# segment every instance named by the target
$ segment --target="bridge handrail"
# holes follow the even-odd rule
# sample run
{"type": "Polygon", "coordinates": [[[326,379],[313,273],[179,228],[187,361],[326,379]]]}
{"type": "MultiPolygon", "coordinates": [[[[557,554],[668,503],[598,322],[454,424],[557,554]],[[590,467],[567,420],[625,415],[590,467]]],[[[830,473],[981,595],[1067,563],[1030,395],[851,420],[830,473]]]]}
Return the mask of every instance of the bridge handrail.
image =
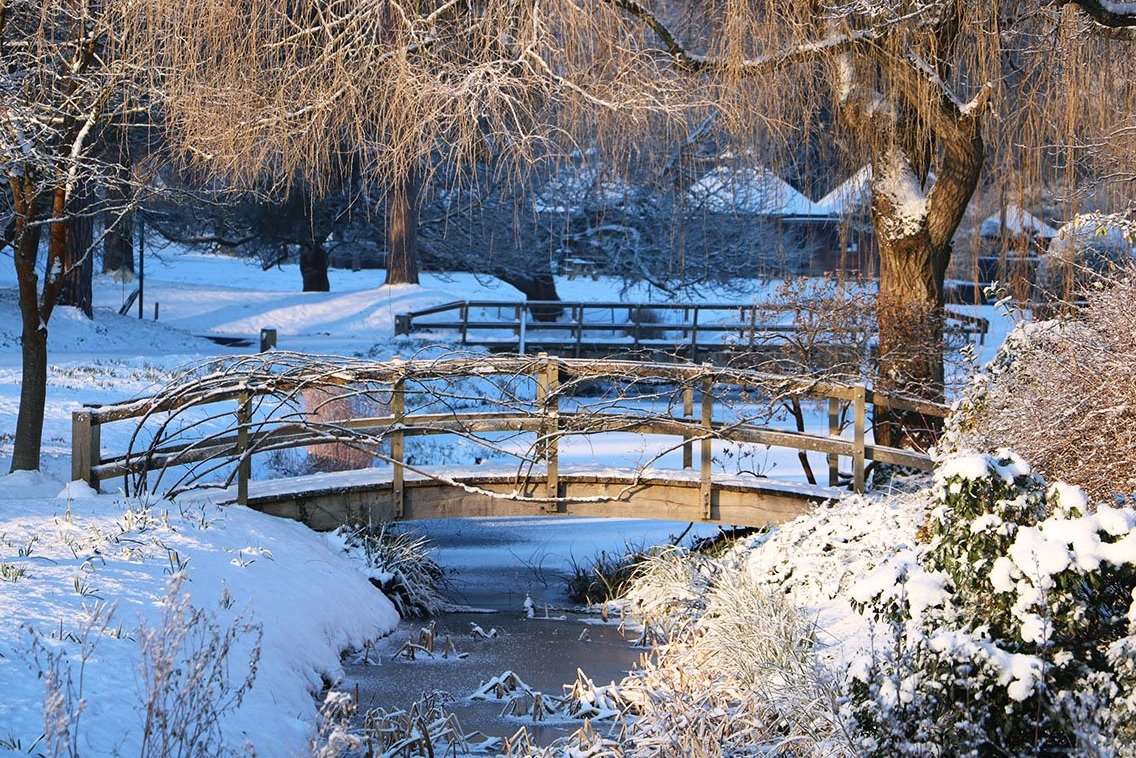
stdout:
{"type": "Polygon", "coordinates": [[[402,447],[403,436],[446,433],[536,431],[540,454],[547,463],[550,500],[556,502],[557,439],[564,435],[625,431],[682,437],[684,467],[693,467],[693,442],[699,440],[702,487],[706,499],[710,490],[710,444],[713,439],[762,444],[828,455],[830,487],[838,484],[838,457],[852,458],[853,489],[863,491],[866,460],[930,470],[932,460],[924,454],[865,442],[867,406],[945,418],[949,410],[945,405],[850,384],[750,370],[699,365],[611,360],[599,361],[541,356],[535,359],[520,357],[402,361],[348,365],[326,375],[326,385],[343,386],[366,382],[391,384],[394,399],[391,415],[336,420],[330,433],[301,423],[280,423],[266,431],[254,431],[249,410],[253,396],[277,395],[312,386],[286,376],[259,382],[242,381],[239,376],[214,374],[209,377],[232,379],[232,385],[164,398],[149,397],[118,404],[83,408],[73,413],[72,476],[97,488],[100,480],[227,456],[238,456],[238,502],[247,502],[251,454],[336,442],[335,429],[378,430],[392,437],[391,457],[398,494],[406,465],[402,447]],[[420,381],[456,376],[481,377],[532,375],[538,383],[537,414],[505,412],[405,414],[399,401],[407,380],[420,381]],[[184,408],[236,400],[237,408],[236,433],[103,458],[100,443],[101,425],[184,408]],[[683,419],[640,415],[631,413],[559,412],[556,390],[564,374],[575,377],[660,380],[683,385],[683,419]],[[829,435],[825,436],[713,419],[713,388],[717,386],[767,390],[786,396],[824,399],[829,403],[829,435]],[[842,438],[839,420],[840,403],[847,403],[853,412],[853,440],[842,438]],[[695,417],[694,388],[701,388],[701,417],[695,417]]]}
{"type": "MultiPolygon", "coordinates": [[[[759,323],[757,317],[759,311],[789,311],[794,307],[788,304],[661,302],[576,301],[562,300],[483,300],[472,299],[452,301],[398,315],[395,319],[395,335],[409,335],[415,326],[414,321],[427,316],[458,311],[459,321],[426,321],[419,325],[426,328],[460,329],[464,343],[468,331],[512,329],[520,335],[527,323],[526,312],[531,309],[554,308],[569,311],[572,319],[566,322],[535,322],[532,328],[572,331],[579,341],[583,330],[633,330],[637,339],[641,330],[661,330],[691,332],[696,341],[698,332],[744,331],[753,334],[757,332],[794,332],[792,325],[759,323]],[[683,322],[639,322],[630,317],[633,312],[646,310],[663,311],[683,311],[683,322]],[[470,310],[479,308],[511,309],[514,313],[512,320],[476,321],[470,319],[470,310]],[[703,311],[729,311],[738,313],[739,320],[735,322],[699,323],[698,314],[703,311]],[[612,321],[584,322],[584,310],[612,310],[612,321]],[[626,309],[629,317],[626,322],[615,322],[614,312],[626,309]],[[687,320],[687,313],[692,314],[692,320],[687,320]]],[[[989,329],[989,319],[945,307],[945,319],[962,323],[961,332],[979,335],[980,343],[984,343],[989,329]]]]}

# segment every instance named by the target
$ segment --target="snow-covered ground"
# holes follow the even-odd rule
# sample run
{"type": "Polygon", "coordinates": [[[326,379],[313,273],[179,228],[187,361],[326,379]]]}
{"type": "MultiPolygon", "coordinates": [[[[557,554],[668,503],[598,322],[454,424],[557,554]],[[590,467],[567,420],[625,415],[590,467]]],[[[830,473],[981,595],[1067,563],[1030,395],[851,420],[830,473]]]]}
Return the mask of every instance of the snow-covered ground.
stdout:
{"type": "MultiPolygon", "coordinates": [[[[101,276],[95,283],[96,319],[89,322],[72,309],[58,307],[49,325],[50,366],[42,472],[0,477],[0,693],[0,749],[28,750],[43,733],[44,672],[82,674],[82,709],[75,735],[86,754],[137,753],[145,717],[144,638],[162,619],[170,575],[185,573],[181,590],[223,630],[237,620],[261,626],[263,636],[257,681],[237,711],[222,722],[229,744],[254,743],[261,756],[302,752],[316,715],[312,693],[337,677],[340,650],[387,632],[397,620],[392,608],[356,568],[307,528],[243,509],[161,502],[150,506],[112,494],[92,496],[81,487],[69,486],[71,413],[86,403],[108,403],[146,394],[186,366],[210,356],[246,353],[255,348],[224,348],[200,335],[253,336],[262,328],[277,328],[281,349],[382,357],[422,348],[417,344],[396,342],[392,332],[395,314],[467,297],[518,300],[519,292],[498,281],[466,274],[424,275],[420,286],[382,287],[383,271],[332,271],[330,293],[301,293],[295,265],[262,272],[259,266],[228,258],[187,254],[147,260],[146,319],[117,315],[118,306],[134,287],[101,276]],[[160,321],[152,321],[153,303],[160,303],[160,321]]],[[[11,261],[0,259],[0,468],[8,469],[20,387],[19,324],[11,261]]],[[[646,462],[669,441],[625,433],[561,443],[563,465],[635,466],[646,462]]],[[[625,539],[662,530],[621,521],[613,530],[572,528],[570,545],[555,550],[581,557],[625,539]]],[[[603,278],[557,281],[563,298],[648,301],[651,294],[603,278]]],[[[779,479],[802,480],[795,453],[784,451],[766,459],[779,479]]],[[[972,310],[992,319],[993,331],[979,358],[992,354],[1009,324],[990,307],[972,310]]],[[[232,672],[242,670],[253,638],[245,632],[234,645],[232,672]]],[[[493,529],[541,531],[539,518],[523,523],[490,522],[493,529]]],[[[121,447],[128,424],[104,432],[104,446],[121,447]]],[[[705,300],[739,300],[738,291],[701,293],[705,300]]],[[[675,451],[654,464],[678,469],[681,456],[675,451]]]]}
{"type": "Polygon", "coordinates": [[[213,691],[223,698],[241,684],[259,635],[259,654],[255,682],[238,707],[220,719],[220,735],[231,748],[252,743],[259,755],[296,755],[305,752],[316,715],[315,695],[341,675],[340,652],[391,632],[399,620],[391,603],[371,585],[362,571],[322,536],[296,523],[235,506],[222,510],[208,504],[128,501],[71,487],[70,497],[47,495],[59,485],[36,473],[19,473],[0,477],[0,698],[0,749],[57,754],[51,734],[66,731],[81,755],[141,754],[149,704],[165,702],[171,718],[177,707],[202,710],[202,703],[189,701],[192,674],[208,674],[215,662],[232,677],[228,689],[215,682],[213,691]],[[215,641],[204,620],[196,628],[165,622],[182,596],[201,611],[217,633],[237,632],[226,661],[208,652],[215,641]],[[157,677],[143,674],[170,663],[181,668],[183,677],[160,687],[157,677]],[[166,654],[144,643],[166,623],[166,654]],[[56,687],[60,690],[55,712],[48,712],[44,697],[56,687]],[[166,594],[174,574],[183,579],[178,594],[166,594]],[[173,642],[180,631],[189,631],[179,646],[173,642]]]}

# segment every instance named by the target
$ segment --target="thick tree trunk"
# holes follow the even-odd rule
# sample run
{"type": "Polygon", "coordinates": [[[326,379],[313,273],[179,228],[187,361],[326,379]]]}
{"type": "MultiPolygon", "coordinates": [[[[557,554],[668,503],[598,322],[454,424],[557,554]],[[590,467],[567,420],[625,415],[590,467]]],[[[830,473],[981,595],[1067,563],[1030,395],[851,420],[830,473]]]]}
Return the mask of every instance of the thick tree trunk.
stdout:
{"type": "MultiPolygon", "coordinates": [[[[902,149],[894,146],[873,174],[872,213],[880,254],[880,279],[877,315],[879,342],[877,388],[940,403],[944,398],[944,280],[951,253],[951,241],[975,189],[985,155],[977,123],[967,117],[960,123],[967,128],[954,139],[945,142],[936,182],[922,200],[912,161],[902,149]]],[[[941,419],[903,411],[877,411],[874,418],[874,440],[884,445],[925,450],[935,443],[941,428],[941,419]]]]}
{"type": "Polygon", "coordinates": [[[134,226],[133,213],[126,213],[116,223],[114,218],[109,219],[107,223],[114,223],[114,227],[107,230],[104,237],[103,272],[108,273],[124,270],[131,272],[135,272],[133,242],[134,226]]]}
{"type": "MultiPolygon", "coordinates": [[[[950,257],[948,252],[933,250],[925,233],[903,240],[880,239],[880,289],[877,307],[877,320],[879,332],[877,388],[940,403],[944,396],[943,283],[942,268],[938,261],[950,257]]],[[[940,420],[914,413],[877,411],[874,420],[874,435],[877,442],[884,445],[925,450],[933,444],[941,427],[940,420]]]]}
{"type": "MultiPolygon", "coordinates": [[[[561,299],[556,289],[555,281],[551,273],[546,273],[530,275],[522,275],[514,273],[506,273],[498,276],[504,281],[522,292],[529,301],[557,301],[561,299]]],[[[543,305],[530,308],[533,318],[538,321],[549,322],[556,321],[563,313],[563,307],[552,305],[543,305]]]]}
{"type": "Polygon", "coordinates": [[[93,318],[92,297],[93,252],[93,218],[89,215],[75,215],[63,223],[65,231],[61,260],[63,268],[63,280],[59,291],[58,304],[77,307],[89,318],[93,318]]]}
{"type": "Polygon", "coordinates": [[[323,246],[314,242],[301,245],[300,256],[300,266],[303,282],[303,292],[326,292],[331,290],[328,276],[328,255],[323,246]]]}
{"type": "Polygon", "coordinates": [[[133,239],[134,233],[134,213],[125,213],[107,212],[106,217],[107,228],[104,238],[103,260],[102,271],[108,273],[124,270],[135,272],[133,239]]]}
{"type": "Polygon", "coordinates": [[[387,248],[387,267],[386,284],[417,284],[419,280],[419,272],[417,242],[418,210],[416,178],[412,173],[396,180],[387,202],[386,236],[387,248]]]}

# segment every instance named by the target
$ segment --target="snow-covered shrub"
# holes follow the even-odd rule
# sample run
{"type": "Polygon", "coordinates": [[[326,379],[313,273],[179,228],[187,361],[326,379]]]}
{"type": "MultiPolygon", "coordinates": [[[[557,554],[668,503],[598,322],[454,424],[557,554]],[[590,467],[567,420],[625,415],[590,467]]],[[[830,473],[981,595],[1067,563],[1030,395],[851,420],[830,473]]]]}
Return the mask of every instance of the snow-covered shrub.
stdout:
{"type": "Polygon", "coordinates": [[[444,590],[446,582],[445,572],[435,559],[429,538],[397,530],[386,524],[376,526],[343,526],[328,536],[344,553],[361,563],[371,582],[389,598],[403,618],[433,616],[443,610],[445,603],[444,590]]]}
{"type": "Polygon", "coordinates": [[[1109,277],[1117,271],[1131,265],[1133,257],[1133,241],[1123,220],[1101,214],[1085,214],[1077,216],[1061,228],[1039,260],[1036,281],[1038,303],[1042,310],[1048,312],[1061,302],[1079,298],[1085,289],[1109,277]]]}
{"type": "Polygon", "coordinates": [[[1136,272],[1131,272],[1108,287],[1090,293],[1087,305],[1071,319],[1020,325],[1008,338],[996,357],[965,391],[938,447],[944,452],[966,449],[993,450],[1009,447],[1028,459],[1041,475],[1080,486],[1097,499],[1136,492],[1136,372],[1136,345],[1131,336],[1136,333],[1136,272]]]}
{"type": "Polygon", "coordinates": [[[1018,456],[1004,450],[996,454],[960,453],[943,460],[935,475],[935,507],[926,526],[927,545],[903,551],[864,577],[854,590],[854,599],[875,621],[873,646],[850,666],[850,714],[858,729],[859,751],[876,755],[939,753],[1037,755],[1075,751],[1092,754],[1132,753],[1136,726],[1136,510],[1090,504],[1081,489],[1060,483],[1049,486],[1018,456]]]}
{"type": "Polygon", "coordinates": [[[723,566],[710,583],[688,584],[688,596],[683,604],[698,614],[683,624],[672,624],[670,640],[658,649],[656,657],[619,683],[619,693],[629,705],[622,727],[621,749],[624,756],[806,754],[849,755],[837,713],[838,682],[814,655],[816,629],[810,616],[780,595],[761,587],[741,565],[723,566]]]}
{"type": "Polygon", "coordinates": [[[674,637],[701,616],[705,609],[706,593],[721,568],[718,562],[680,547],[672,547],[658,550],[638,565],[625,597],[628,609],[644,626],[665,638],[674,637]]]}

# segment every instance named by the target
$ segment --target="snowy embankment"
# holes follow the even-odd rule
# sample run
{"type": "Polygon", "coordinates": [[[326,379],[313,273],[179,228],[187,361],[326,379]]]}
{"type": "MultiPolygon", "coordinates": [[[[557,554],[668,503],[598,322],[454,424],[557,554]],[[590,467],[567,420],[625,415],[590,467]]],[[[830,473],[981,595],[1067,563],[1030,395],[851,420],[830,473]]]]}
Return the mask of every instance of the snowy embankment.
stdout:
{"type": "Polygon", "coordinates": [[[391,632],[399,619],[389,600],[372,586],[360,568],[323,537],[300,524],[237,507],[161,502],[149,505],[108,495],[93,496],[70,484],[70,498],[45,494],[60,485],[39,474],[21,473],[0,478],[0,693],[0,748],[56,754],[74,749],[84,755],[143,754],[143,741],[155,755],[178,745],[179,714],[200,722],[237,695],[253,664],[255,679],[231,710],[220,713],[215,729],[204,723],[196,745],[209,753],[222,743],[232,750],[250,744],[260,756],[305,754],[316,720],[316,694],[340,677],[340,652],[391,632]]]}

